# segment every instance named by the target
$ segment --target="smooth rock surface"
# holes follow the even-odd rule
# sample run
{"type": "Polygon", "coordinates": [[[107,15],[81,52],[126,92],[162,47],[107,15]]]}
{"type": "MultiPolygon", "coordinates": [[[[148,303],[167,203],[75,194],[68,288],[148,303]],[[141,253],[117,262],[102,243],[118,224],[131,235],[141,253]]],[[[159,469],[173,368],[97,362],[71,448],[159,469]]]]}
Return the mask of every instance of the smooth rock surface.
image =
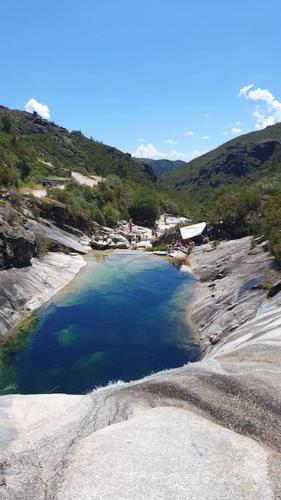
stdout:
{"type": "Polygon", "coordinates": [[[85,265],[85,261],[81,255],[72,255],[61,253],[48,253],[41,259],[33,259],[31,266],[19,269],[14,268],[0,271],[0,343],[4,340],[10,329],[14,327],[24,316],[26,312],[34,310],[40,306],[68,283],[69,283],[81,268],[85,265]]]}
{"type": "Polygon", "coordinates": [[[38,235],[57,244],[58,248],[60,246],[62,250],[67,249],[81,254],[85,254],[88,252],[83,245],[81,245],[79,237],[58,227],[52,222],[44,219],[40,219],[39,221],[29,220],[29,228],[33,231],[35,235],[38,235]]]}
{"type": "MultiPolygon", "coordinates": [[[[265,291],[251,288],[248,284],[250,270],[255,268],[255,277],[271,271],[270,257],[266,253],[250,254],[249,239],[221,245],[218,253],[210,252],[212,264],[202,248],[195,252],[192,258],[200,270],[207,266],[206,282],[199,285],[193,309],[200,307],[200,293],[204,299],[209,284],[227,279],[223,288],[221,313],[210,317],[208,307],[200,311],[200,321],[220,323],[220,317],[235,300],[244,304],[245,312],[236,317],[238,326],[224,335],[209,351],[203,360],[175,370],[162,372],[129,384],[118,384],[81,396],[52,395],[8,396],[0,398],[1,443],[0,452],[0,497],[6,500],[55,499],[184,499],[246,499],[265,500],[281,498],[281,424],[281,292],[271,299],[266,299],[265,291]],[[215,274],[217,263],[221,274],[224,257],[228,267],[224,278],[216,279],[215,274]],[[225,299],[226,289],[230,295],[230,304],[225,299]],[[247,300],[252,312],[247,317],[247,300]]],[[[235,307],[226,312],[234,315],[235,307]]]]}
{"type": "Polygon", "coordinates": [[[268,290],[262,286],[271,282],[278,274],[274,267],[274,259],[270,253],[265,251],[262,244],[251,250],[251,239],[247,237],[242,239],[220,243],[216,249],[212,249],[212,244],[195,247],[191,256],[193,274],[201,281],[198,291],[198,296],[195,300],[192,308],[191,319],[195,323],[200,344],[204,352],[209,350],[230,332],[255,315],[259,307],[266,299],[268,290]]]}
{"type": "Polygon", "coordinates": [[[91,498],[111,499],[152,498],[162,499],[181,498],[197,499],[206,498],[213,500],[220,498],[237,498],[237,494],[246,499],[271,498],[272,494],[266,471],[266,461],[267,455],[258,444],[212,423],[190,411],[184,409],[159,407],[149,410],[129,420],[100,430],[95,434],[80,441],[73,459],[69,463],[67,473],[58,491],[58,499],[91,498]],[[91,476],[92,482],[87,481],[91,476]]]}

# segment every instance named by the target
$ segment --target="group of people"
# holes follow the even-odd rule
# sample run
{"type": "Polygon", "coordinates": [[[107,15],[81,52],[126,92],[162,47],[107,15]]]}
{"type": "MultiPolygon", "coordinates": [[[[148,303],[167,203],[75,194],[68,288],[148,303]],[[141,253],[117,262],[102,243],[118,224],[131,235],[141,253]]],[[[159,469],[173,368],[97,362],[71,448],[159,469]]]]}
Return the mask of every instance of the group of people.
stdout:
{"type": "Polygon", "coordinates": [[[182,242],[177,239],[178,240],[173,240],[171,244],[168,247],[168,251],[169,253],[173,252],[177,250],[183,250],[183,248],[187,250],[190,248],[192,248],[195,246],[195,242],[192,240],[187,240],[182,242]]]}
{"type": "Polygon", "coordinates": [[[104,233],[97,233],[93,235],[91,239],[93,240],[91,241],[95,241],[109,244],[112,243],[112,239],[110,238],[108,234],[104,233]]]}
{"type": "Polygon", "coordinates": [[[186,249],[190,248],[188,247],[192,247],[195,245],[194,241],[192,241],[188,240],[184,242],[180,242],[177,238],[177,240],[173,240],[169,246],[168,247],[168,253],[171,253],[177,250],[182,250],[183,246],[186,249]]]}
{"type": "MultiPolygon", "coordinates": [[[[176,250],[183,250],[183,248],[188,251],[188,250],[193,248],[195,246],[195,242],[192,240],[186,240],[181,242],[177,239],[178,240],[173,240],[171,244],[168,247],[168,253],[173,252],[176,250]]],[[[204,236],[202,239],[202,244],[206,244],[209,243],[209,238],[208,236],[204,236]]]]}
{"type": "Polygon", "coordinates": [[[151,230],[152,236],[153,237],[157,238],[158,234],[157,230],[158,228],[158,224],[155,224],[152,228],[151,230]]]}
{"type": "MultiPolygon", "coordinates": [[[[142,234],[135,234],[131,236],[133,229],[133,222],[131,218],[128,222],[128,232],[131,234],[128,236],[127,237],[131,245],[133,242],[137,243],[143,240],[147,240],[148,239],[148,235],[146,233],[142,234]]],[[[157,233],[158,228],[158,224],[157,223],[152,227],[151,232],[152,237],[156,238],[158,235],[158,231],[157,233]]]]}
{"type": "Polygon", "coordinates": [[[140,234],[131,234],[126,236],[128,240],[131,245],[139,242],[143,239],[147,239],[145,237],[146,235],[142,237],[142,235],[140,234]]]}

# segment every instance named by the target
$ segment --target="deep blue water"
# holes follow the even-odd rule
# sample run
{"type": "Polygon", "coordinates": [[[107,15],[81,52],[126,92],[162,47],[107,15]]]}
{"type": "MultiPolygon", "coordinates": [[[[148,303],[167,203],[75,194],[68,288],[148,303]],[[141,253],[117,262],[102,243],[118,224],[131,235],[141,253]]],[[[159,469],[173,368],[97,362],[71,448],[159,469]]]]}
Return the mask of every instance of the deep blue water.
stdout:
{"type": "Polygon", "coordinates": [[[87,257],[87,265],[72,283],[70,287],[55,297],[38,311],[38,322],[24,334],[20,334],[18,339],[2,350],[0,358],[0,393],[36,393],[59,392],[78,394],[84,393],[95,387],[119,380],[130,381],[163,369],[178,367],[188,362],[198,360],[199,352],[192,338],[191,331],[186,322],[186,312],[188,301],[192,292],[192,279],[190,275],[179,270],[164,258],[146,254],[134,253],[114,253],[110,255],[94,256],[87,257]]]}

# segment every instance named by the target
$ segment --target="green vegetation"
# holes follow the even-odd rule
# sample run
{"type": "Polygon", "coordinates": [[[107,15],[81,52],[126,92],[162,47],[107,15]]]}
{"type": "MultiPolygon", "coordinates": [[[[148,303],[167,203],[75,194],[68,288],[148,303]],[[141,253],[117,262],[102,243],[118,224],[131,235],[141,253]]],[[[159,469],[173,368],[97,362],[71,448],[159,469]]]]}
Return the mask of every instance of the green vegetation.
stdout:
{"type": "Polygon", "coordinates": [[[65,129],[40,118],[37,114],[32,114],[19,111],[13,111],[6,108],[0,108],[0,167],[5,170],[0,174],[0,184],[17,186],[21,183],[28,184],[39,182],[46,176],[69,176],[71,170],[105,176],[112,174],[138,182],[144,185],[154,183],[153,170],[132,160],[131,155],[123,153],[117,149],[85,137],[80,130],[70,133],[65,129]]]}
{"type": "Polygon", "coordinates": [[[104,181],[94,188],[80,185],[72,181],[68,183],[63,191],[56,188],[49,190],[49,197],[53,198],[67,206],[74,215],[81,216],[94,220],[100,224],[112,227],[120,220],[132,218],[135,223],[149,225],[153,225],[162,210],[176,208],[178,213],[181,208],[177,205],[175,200],[169,198],[169,194],[160,192],[152,185],[142,186],[128,179],[122,179],[114,175],[110,175],[104,181]]]}
{"type": "Polygon", "coordinates": [[[238,137],[214,150],[178,168],[161,180],[160,185],[174,187],[183,195],[191,201],[190,209],[194,222],[205,220],[213,223],[215,230],[213,235],[214,239],[225,238],[238,238],[249,235],[256,237],[263,235],[264,240],[268,240],[268,247],[272,252],[279,263],[281,260],[281,123],[265,129],[238,137]],[[221,233],[215,231],[219,228],[221,233]]]}
{"type": "MultiPolygon", "coordinates": [[[[271,250],[277,261],[281,263],[281,180],[274,183],[268,184],[258,183],[251,187],[237,188],[230,193],[222,195],[214,202],[207,203],[205,207],[198,211],[197,216],[198,220],[203,218],[216,225],[220,221],[222,221],[221,230],[223,238],[238,238],[250,235],[256,236],[262,236],[262,239],[268,241],[268,249],[271,250]]],[[[252,241],[251,248],[255,248],[255,241],[252,241]]]]}
{"type": "Polygon", "coordinates": [[[155,221],[160,215],[160,209],[161,201],[160,197],[153,192],[138,188],[135,192],[132,202],[128,210],[131,218],[138,224],[153,225],[155,221]]]}
{"type": "Polygon", "coordinates": [[[36,237],[36,254],[39,258],[42,257],[50,250],[53,243],[51,240],[38,235],[36,237]]]}
{"type": "Polygon", "coordinates": [[[28,343],[31,335],[35,329],[38,324],[39,320],[38,313],[34,312],[20,322],[20,323],[11,333],[7,338],[5,342],[1,351],[2,356],[5,357],[8,353],[18,349],[19,347],[21,348],[25,347],[28,343]]]}
{"type": "MultiPolygon", "coordinates": [[[[129,155],[95,140],[85,137],[81,131],[77,130],[70,133],[65,129],[40,118],[37,114],[31,114],[0,107],[0,186],[15,190],[40,184],[47,178],[63,177],[67,180],[65,190],[51,189],[47,200],[43,200],[43,207],[52,204],[52,200],[56,200],[64,204],[75,217],[83,217],[89,220],[93,220],[103,225],[114,226],[122,218],[131,218],[138,224],[153,225],[161,210],[171,211],[176,214],[186,213],[187,203],[183,196],[168,187],[160,188],[156,185],[156,179],[150,166],[140,164],[129,155]],[[79,185],[71,180],[71,171],[76,171],[89,175],[99,175],[106,179],[95,188],[79,185]]],[[[48,245],[43,241],[38,244],[39,253],[44,252],[48,245]]]]}
{"type": "MultiPolygon", "coordinates": [[[[66,207],[74,222],[80,218],[113,227],[122,219],[132,218],[136,224],[152,226],[162,211],[167,211],[176,215],[190,213],[193,217],[193,222],[205,220],[215,224],[222,221],[222,237],[237,238],[249,235],[263,235],[277,260],[281,261],[281,123],[237,138],[201,157],[179,167],[156,183],[151,167],[137,162],[129,155],[85,136],[78,130],[72,132],[40,118],[37,114],[31,114],[0,107],[0,187],[9,187],[11,205],[18,211],[21,204],[19,188],[39,184],[47,177],[63,177],[67,180],[64,190],[54,188],[49,190],[48,196],[39,207],[30,195],[30,202],[37,218],[40,211],[48,217],[54,204],[60,202],[66,207]],[[71,180],[71,171],[103,176],[104,180],[96,187],[82,186],[71,180]]],[[[38,237],[36,244],[38,255],[42,255],[51,248],[52,242],[38,237]]],[[[11,218],[17,223],[15,212],[11,210],[11,218]]],[[[215,240],[219,240],[220,236],[213,235],[215,240]]]]}
{"type": "Polygon", "coordinates": [[[238,137],[176,169],[161,180],[161,185],[173,187],[182,192],[198,206],[207,201],[215,201],[217,197],[223,194],[229,194],[230,190],[239,188],[268,179],[273,180],[281,174],[280,164],[281,152],[281,123],[262,130],[238,137]]]}
{"type": "Polygon", "coordinates": [[[265,281],[261,283],[262,284],[257,285],[257,288],[270,292],[272,288],[272,283],[270,283],[265,281]]]}
{"type": "Polygon", "coordinates": [[[167,243],[161,242],[162,243],[157,243],[150,248],[148,248],[144,251],[150,252],[159,251],[167,251],[168,247],[168,245],[167,243]]]}
{"type": "Polygon", "coordinates": [[[2,129],[5,133],[10,134],[12,125],[10,117],[7,115],[3,115],[2,118],[2,129]]]}
{"type": "MultiPolygon", "coordinates": [[[[213,249],[215,250],[218,246],[219,246],[220,242],[219,240],[213,240],[211,244],[213,249]]],[[[189,247],[190,249],[193,247],[189,247]]]]}

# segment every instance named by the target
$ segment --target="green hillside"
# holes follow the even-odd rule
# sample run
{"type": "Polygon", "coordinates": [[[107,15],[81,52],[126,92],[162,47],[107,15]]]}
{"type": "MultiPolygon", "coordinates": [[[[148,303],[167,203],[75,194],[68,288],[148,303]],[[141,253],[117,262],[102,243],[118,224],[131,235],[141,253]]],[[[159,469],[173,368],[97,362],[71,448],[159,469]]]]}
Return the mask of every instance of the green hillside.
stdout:
{"type": "Polygon", "coordinates": [[[168,210],[174,213],[186,213],[185,204],[176,192],[165,187],[161,188],[156,184],[156,178],[151,167],[146,164],[142,164],[133,159],[130,154],[121,152],[115,148],[86,137],[79,131],[70,132],[64,128],[41,118],[39,115],[10,109],[0,106],[0,187],[14,191],[17,196],[21,197],[21,191],[41,184],[47,178],[63,177],[65,181],[64,190],[56,188],[50,189],[41,204],[41,214],[52,218],[60,210],[51,208],[60,202],[67,211],[67,218],[74,221],[83,218],[86,226],[93,220],[113,227],[120,219],[133,217],[135,222],[150,225],[154,223],[161,211],[168,210]],[[101,176],[105,179],[96,188],[78,184],[71,179],[71,171],[101,176]]]}
{"type": "Polygon", "coordinates": [[[61,176],[67,175],[71,170],[105,176],[115,174],[122,178],[126,178],[136,182],[149,183],[156,181],[151,167],[138,164],[130,155],[86,137],[79,131],[69,132],[64,128],[42,119],[39,115],[10,109],[0,106],[0,184],[16,184],[20,182],[30,183],[40,181],[42,177],[49,174],[61,176]]]}
{"type": "Polygon", "coordinates": [[[234,139],[208,153],[188,163],[179,167],[163,178],[162,183],[183,192],[190,198],[197,202],[205,202],[210,199],[215,198],[219,192],[226,190],[230,187],[249,185],[256,182],[274,178],[279,176],[281,172],[281,124],[276,124],[265,129],[247,134],[234,139]]]}
{"type": "Polygon", "coordinates": [[[270,249],[280,263],[281,260],[281,124],[277,124],[260,131],[250,133],[234,139],[226,143],[212,151],[180,167],[162,179],[161,184],[176,189],[178,193],[191,203],[194,221],[207,220],[210,224],[212,239],[229,239],[238,238],[248,235],[258,236],[266,240],[266,247],[270,249]]]}

